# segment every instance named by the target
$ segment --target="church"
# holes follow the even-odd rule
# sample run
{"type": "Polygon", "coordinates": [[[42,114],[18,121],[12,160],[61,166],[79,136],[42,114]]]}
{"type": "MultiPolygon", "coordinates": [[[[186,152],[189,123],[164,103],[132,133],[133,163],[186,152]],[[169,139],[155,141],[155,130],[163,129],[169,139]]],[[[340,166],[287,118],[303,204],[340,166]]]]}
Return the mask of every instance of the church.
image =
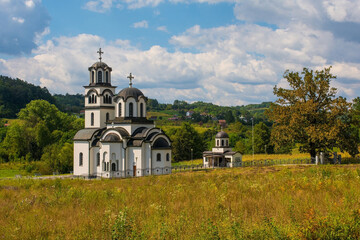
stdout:
{"type": "Polygon", "coordinates": [[[89,74],[89,85],[85,86],[85,128],[77,132],[74,138],[74,147],[73,172],[75,176],[82,176],[88,178],[115,178],[134,177],[152,175],[171,174],[171,142],[168,136],[160,129],[155,127],[154,121],[146,119],[146,105],[147,99],[140,90],[132,86],[133,77],[131,73],[127,78],[129,78],[129,87],[123,89],[116,94],[116,86],[112,86],[111,81],[111,76],[112,68],[105,63],[101,61],[103,52],[100,47],[99,52],[99,61],[88,68],[89,74]]]}

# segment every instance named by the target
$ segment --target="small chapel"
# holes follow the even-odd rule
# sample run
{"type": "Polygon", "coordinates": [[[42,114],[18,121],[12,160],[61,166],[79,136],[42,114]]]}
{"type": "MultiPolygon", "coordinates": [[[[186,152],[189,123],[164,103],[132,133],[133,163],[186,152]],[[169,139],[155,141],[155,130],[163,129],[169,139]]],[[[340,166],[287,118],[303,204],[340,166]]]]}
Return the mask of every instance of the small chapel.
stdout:
{"type": "Polygon", "coordinates": [[[147,100],[142,91],[134,87],[132,81],[134,77],[130,72],[129,77],[129,86],[116,93],[116,86],[112,86],[111,81],[111,76],[112,68],[102,61],[102,52],[100,47],[98,52],[100,60],[88,68],[89,74],[89,84],[85,87],[85,128],[77,132],[74,138],[74,147],[73,172],[75,176],[82,176],[88,178],[115,178],[134,177],[152,175],[171,174],[171,142],[168,136],[160,129],[155,127],[154,121],[146,119],[146,106],[147,100]]]}
{"type": "Polygon", "coordinates": [[[213,150],[211,151],[207,151],[203,152],[203,164],[204,168],[215,167],[237,167],[241,166],[242,162],[242,157],[241,153],[232,151],[232,149],[229,145],[229,135],[225,132],[222,130],[216,134],[215,139],[215,147],[211,149],[213,150]]]}

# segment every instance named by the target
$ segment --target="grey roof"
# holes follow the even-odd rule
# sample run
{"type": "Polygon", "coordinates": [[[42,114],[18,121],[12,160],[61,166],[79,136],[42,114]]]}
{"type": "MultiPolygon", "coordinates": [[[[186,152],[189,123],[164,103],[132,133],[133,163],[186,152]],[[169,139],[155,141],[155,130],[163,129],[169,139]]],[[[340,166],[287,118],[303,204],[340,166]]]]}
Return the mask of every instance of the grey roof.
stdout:
{"type": "Polygon", "coordinates": [[[104,141],[112,142],[116,142],[120,141],[120,139],[118,135],[112,133],[108,134],[105,138],[104,141]]]}
{"type": "MultiPolygon", "coordinates": [[[[107,131],[113,130],[118,132],[121,136],[123,138],[130,136],[130,135],[127,130],[121,127],[116,127],[114,128],[109,128],[104,131],[102,135],[103,136],[105,135],[107,131]]],[[[105,138],[104,140],[106,141],[105,138]]],[[[111,135],[110,133],[109,135],[111,135]]]]}
{"type": "Polygon", "coordinates": [[[117,96],[121,97],[126,100],[126,99],[130,97],[134,97],[137,101],[140,96],[144,96],[144,95],[139,89],[131,87],[130,89],[130,87],[128,88],[122,89],[118,94],[117,96]]]}
{"type": "Polygon", "coordinates": [[[73,140],[90,140],[95,133],[101,129],[95,128],[84,128],[86,129],[79,130],[75,135],[73,140]]]}
{"type": "Polygon", "coordinates": [[[218,138],[229,138],[229,136],[226,132],[222,131],[220,132],[218,132],[215,137],[218,138]]]}

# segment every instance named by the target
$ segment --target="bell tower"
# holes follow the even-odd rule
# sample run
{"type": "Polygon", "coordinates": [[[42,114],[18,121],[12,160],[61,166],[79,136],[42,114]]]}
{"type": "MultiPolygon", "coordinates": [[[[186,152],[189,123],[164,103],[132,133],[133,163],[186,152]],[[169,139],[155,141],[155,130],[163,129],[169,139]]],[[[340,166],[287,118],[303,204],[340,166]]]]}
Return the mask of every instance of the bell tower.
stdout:
{"type": "Polygon", "coordinates": [[[115,95],[115,90],[116,86],[111,86],[111,74],[112,68],[102,61],[102,54],[105,54],[100,48],[97,52],[99,55],[99,61],[94,63],[91,67],[88,68],[89,72],[89,86],[84,86],[85,90],[85,128],[102,128],[106,126],[106,122],[115,118],[115,106],[113,102],[113,99],[115,95]]]}

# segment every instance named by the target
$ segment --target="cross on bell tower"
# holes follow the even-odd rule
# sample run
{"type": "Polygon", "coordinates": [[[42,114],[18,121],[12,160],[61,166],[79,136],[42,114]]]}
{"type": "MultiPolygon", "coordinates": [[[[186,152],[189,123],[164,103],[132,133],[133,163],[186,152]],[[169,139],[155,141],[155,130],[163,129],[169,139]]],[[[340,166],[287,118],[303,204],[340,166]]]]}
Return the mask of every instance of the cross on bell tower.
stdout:
{"type": "Polygon", "coordinates": [[[101,48],[98,49],[100,50],[96,52],[99,54],[99,59],[101,63],[102,57],[101,56],[104,52],[101,51],[101,48]]]}
{"type": "Polygon", "coordinates": [[[133,78],[132,74],[131,72],[127,78],[130,78],[128,79],[130,80],[129,87],[132,88],[132,79],[134,79],[134,76],[133,78]]]}

